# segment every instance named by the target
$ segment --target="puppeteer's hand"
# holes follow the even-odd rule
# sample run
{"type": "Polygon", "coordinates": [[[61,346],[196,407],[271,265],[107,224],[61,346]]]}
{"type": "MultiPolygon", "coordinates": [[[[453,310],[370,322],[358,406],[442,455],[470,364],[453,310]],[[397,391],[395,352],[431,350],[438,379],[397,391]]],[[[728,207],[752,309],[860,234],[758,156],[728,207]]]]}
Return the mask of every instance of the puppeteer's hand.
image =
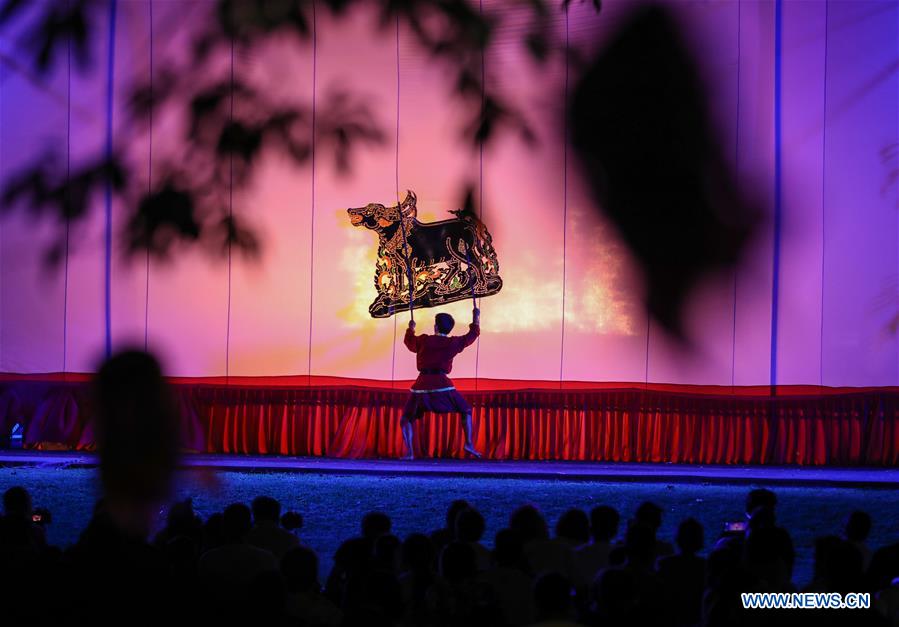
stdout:
{"type": "Polygon", "coordinates": [[[472,315],[473,323],[479,325],[480,314],[480,310],[477,308],[473,308],[472,315]]]}

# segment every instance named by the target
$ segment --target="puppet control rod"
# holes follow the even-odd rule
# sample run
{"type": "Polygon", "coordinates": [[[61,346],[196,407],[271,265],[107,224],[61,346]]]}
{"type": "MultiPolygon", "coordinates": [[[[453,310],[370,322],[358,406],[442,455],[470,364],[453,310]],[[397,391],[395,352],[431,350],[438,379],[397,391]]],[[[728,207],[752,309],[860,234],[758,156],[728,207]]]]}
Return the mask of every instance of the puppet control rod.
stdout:
{"type": "Polygon", "coordinates": [[[414,312],[413,308],[414,290],[414,284],[411,263],[409,257],[405,225],[402,214],[402,209],[400,204],[400,222],[403,236],[404,252],[408,275],[410,296],[409,305],[410,321],[414,322],[414,312]]]}

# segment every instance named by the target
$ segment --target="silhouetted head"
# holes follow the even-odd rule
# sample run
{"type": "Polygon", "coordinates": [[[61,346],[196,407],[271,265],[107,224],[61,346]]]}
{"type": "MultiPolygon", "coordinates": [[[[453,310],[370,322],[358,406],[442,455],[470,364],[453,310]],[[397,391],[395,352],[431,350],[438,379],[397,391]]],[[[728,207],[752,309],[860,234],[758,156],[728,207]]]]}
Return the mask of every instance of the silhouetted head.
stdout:
{"type": "Polygon", "coordinates": [[[662,522],[662,509],[653,502],[648,501],[641,504],[638,508],[635,514],[635,520],[639,523],[644,525],[657,532],[662,522]]]}
{"type": "Polygon", "coordinates": [[[303,516],[299,513],[294,511],[288,511],[281,516],[280,521],[282,527],[287,530],[292,531],[298,531],[302,529],[304,522],[303,516]]]}
{"type": "Polygon", "coordinates": [[[227,507],[224,511],[222,522],[222,532],[223,538],[226,543],[242,543],[244,538],[251,528],[252,525],[251,512],[249,507],[242,503],[235,503],[227,507]]]}
{"type": "Polygon", "coordinates": [[[167,528],[169,532],[169,537],[172,537],[181,535],[196,536],[202,528],[202,521],[196,514],[193,508],[191,499],[188,498],[172,505],[167,515],[167,528]]]}
{"type": "Polygon", "coordinates": [[[776,524],[776,519],[774,509],[769,506],[758,506],[750,512],[748,524],[749,531],[765,528],[773,528],[776,524]]]}
{"type": "Polygon", "coordinates": [[[590,524],[587,514],[582,510],[576,508],[572,508],[565,512],[559,519],[556,526],[556,536],[567,540],[576,545],[580,545],[589,542],[590,538],[590,524]]]}
{"type": "Polygon", "coordinates": [[[281,507],[279,502],[274,498],[266,496],[259,496],[252,501],[252,509],[253,519],[256,524],[262,521],[276,523],[279,521],[281,507]]]}
{"type": "Polygon", "coordinates": [[[351,573],[356,573],[361,572],[369,566],[373,546],[372,542],[363,538],[352,538],[343,542],[335,553],[333,559],[335,564],[340,566],[341,569],[351,573]]]}
{"type": "Polygon", "coordinates": [[[452,501],[447,510],[446,517],[446,529],[451,533],[455,533],[456,518],[462,511],[472,508],[471,504],[467,501],[463,499],[458,499],[453,501],[452,501]]]}
{"type": "Polygon", "coordinates": [[[546,522],[543,516],[535,506],[531,505],[523,505],[515,510],[511,515],[509,527],[519,533],[522,539],[525,544],[535,540],[544,540],[548,538],[548,532],[546,522]]]}
{"type": "Polygon", "coordinates": [[[603,504],[592,509],[590,514],[591,522],[591,532],[595,541],[600,542],[609,542],[617,535],[620,518],[618,511],[611,507],[603,504]]]}
{"type": "Polygon", "coordinates": [[[684,520],[680,524],[677,532],[676,541],[678,547],[683,554],[693,555],[703,548],[704,540],[704,531],[702,525],[695,519],[691,517],[684,520]]]}
{"type": "Polygon", "coordinates": [[[462,542],[479,542],[483,535],[485,528],[485,522],[483,517],[476,509],[470,508],[460,512],[456,519],[456,532],[455,537],[462,542]]]}
{"type": "Polygon", "coordinates": [[[751,515],[754,510],[759,507],[769,507],[772,511],[776,508],[777,500],[775,493],[773,491],[763,488],[758,488],[752,490],[747,494],[745,508],[746,515],[751,515]]]}
{"type": "Polygon", "coordinates": [[[116,354],[103,363],[95,377],[94,384],[96,400],[96,432],[100,461],[99,467],[101,483],[109,506],[156,502],[168,496],[173,473],[178,459],[179,414],[169,386],[163,377],[160,365],[154,357],[143,351],[129,350],[116,354]]]}
{"type": "Polygon", "coordinates": [[[868,538],[871,528],[872,522],[870,515],[863,511],[853,511],[850,515],[846,523],[845,530],[845,535],[846,539],[852,542],[863,542],[868,538]]]}
{"type": "Polygon", "coordinates": [[[317,592],[321,589],[318,580],[318,557],[314,551],[306,547],[298,547],[286,552],[280,563],[280,568],[289,592],[300,592],[313,590],[317,592]]]}
{"type": "Polygon", "coordinates": [[[435,315],[435,332],[441,334],[449,334],[454,327],[455,322],[452,316],[449,314],[441,312],[435,315]]]}
{"type": "Polygon", "coordinates": [[[361,527],[363,537],[370,540],[374,540],[383,535],[389,534],[392,527],[391,519],[385,514],[381,512],[370,512],[365,515],[362,520],[361,527]]]}
{"type": "Polygon", "coordinates": [[[3,505],[4,515],[12,519],[19,519],[23,520],[31,518],[32,513],[32,504],[30,496],[26,489],[17,485],[5,491],[3,495],[3,505]]]}
{"type": "Polygon", "coordinates": [[[573,591],[570,581],[564,576],[558,573],[548,573],[539,577],[534,585],[533,593],[534,603],[538,621],[561,620],[569,618],[572,612],[572,599],[573,591]]]}

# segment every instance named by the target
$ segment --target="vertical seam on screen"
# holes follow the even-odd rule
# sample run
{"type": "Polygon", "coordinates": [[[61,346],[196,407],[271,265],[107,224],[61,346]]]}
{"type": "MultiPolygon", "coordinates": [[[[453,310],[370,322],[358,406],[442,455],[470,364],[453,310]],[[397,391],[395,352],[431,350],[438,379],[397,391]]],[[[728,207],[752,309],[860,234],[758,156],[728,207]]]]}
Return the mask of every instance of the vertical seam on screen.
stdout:
{"type": "MultiPolygon", "coordinates": [[[[483,197],[484,199],[483,186],[484,142],[482,138],[479,145],[478,218],[482,221],[483,211],[483,197]]],[[[480,115],[483,117],[485,109],[486,95],[486,46],[481,50],[481,110],[480,115]]],[[[476,343],[475,358],[475,378],[474,387],[477,392],[479,385],[479,362],[480,344],[481,338],[479,333],[476,343]]],[[[479,17],[482,18],[483,10],[483,0],[478,1],[479,17]]],[[[478,300],[474,298],[473,306],[478,307],[478,300]]]]}
{"type": "Polygon", "coordinates": [[[823,95],[822,112],[822,167],[821,174],[822,178],[821,187],[821,293],[820,301],[821,313],[819,336],[819,385],[823,385],[823,361],[825,312],[824,308],[825,300],[825,252],[826,198],[825,194],[826,184],[826,140],[827,106],[828,28],[828,2],[825,0],[824,5],[825,14],[824,31],[823,95]]]}
{"type": "MultiPolygon", "coordinates": [[[[395,28],[396,66],[396,114],[395,137],[395,193],[397,201],[399,207],[400,203],[399,176],[399,152],[400,130],[400,40],[399,32],[400,22],[399,14],[397,14],[395,28]]],[[[396,338],[398,322],[396,313],[393,316],[393,335],[391,365],[391,388],[394,388],[395,377],[396,338]]],[[[401,221],[402,223],[402,209],[399,208],[401,221]]],[[[414,290],[414,286],[410,285],[410,292],[414,290]]],[[[411,263],[411,260],[407,258],[406,263],[411,263]]]]}
{"type": "Polygon", "coordinates": [[[567,6],[564,10],[565,32],[564,77],[563,120],[563,250],[561,320],[560,355],[559,370],[559,389],[563,387],[564,361],[565,329],[567,267],[567,222],[568,200],[568,147],[569,119],[568,108],[569,86],[569,14],[567,6]]]}
{"type": "Polygon", "coordinates": [[[770,374],[770,391],[772,396],[776,395],[777,377],[777,364],[779,277],[782,209],[781,152],[781,88],[782,34],[782,0],[775,0],[774,31],[774,175],[774,205],[772,291],[771,315],[770,374]]]}
{"type": "MultiPolygon", "coordinates": [[[[5,327],[3,320],[3,271],[3,238],[2,236],[4,231],[2,221],[0,221],[0,370],[4,370],[3,365],[3,335],[2,331],[5,327]]],[[[3,169],[3,134],[5,127],[2,114],[4,109],[5,93],[6,94],[4,65],[0,64],[0,173],[3,169]]],[[[4,211],[6,208],[0,196],[0,211],[4,211]]]]}
{"type": "MultiPolygon", "coordinates": [[[[148,350],[149,308],[150,276],[150,242],[147,242],[145,273],[145,284],[144,351],[148,350]]],[[[153,98],[153,72],[154,68],[153,27],[153,0],[148,0],[149,16],[149,88],[151,104],[153,98]]],[[[148,184],[147,193],[150,194],[152,190],[153,126],[153,104],[149,109],[148,152],[148,184]]]]}
{"type": "MultiPolygon", "coordinates": [[[[66,186],[67,190],[65,244],[63,311],[63,335],[62,370],[64,377],[67,370],[67,319],[68,297],[70,227],[69,204],[69,190],[71,167],[71,56],[72,48],[70,38],[67,47],[67,91],[66,114],[66,186]]],[[[71,3],[67,1],[67,8],[70,8],[71,3]]]]}
{"type": "MultiPolygon", "coordinates": [[[[2,221],[0,221],[0,370],[4,370],[3,365],[3,335],[2,330],[4,327],[2,310],[3,312],[3,281],[2,276],[3,262],[3,228],[2,221]]],[[[3,65],[0,63],[0,173],[3,169],[3,132],[5,128],[3,121],[2,113],[4,109],[5,94],[6,90],[4,86],[5,82],[5,78],[3,65]]],[[[6,210],[4,204],[0,199],[0,211],[6,210]]]]}
{"type": "Polygon", "coordinates": [[[317,69],[317,37],[316,2],[313,0],[311,4],[312,10],[312,86],[311,123],[311,143],[310,148],[311,170],[311,201],[309,270],[310,274],[309,291],[309,311],[308,334],[307,367],[307,385],[311,385],[312,334],[313,326],[313,299],[314,277],[314,244],[315,208],[316,154],[315,150],[316,144],[316,91],[317,69]]]}
{"type": "MultiPolygon", "coordinates": [[[[226,352],[225,375],[227,380],[230,375],[230,340],[232,285],[232,249],[231,232],[228,236],[228,247],[227,256],[228,260],[227,271],[228,282],[227,295],[226,340],[226,352]]],[[[232,35],[230,51],[230,99],[229,124],[233,124],[234,118],[234,40],[232,35]]],[[[233,150],[229,156],[229,205],[228,209],[229,229],[233,229],[233,150]]]]}
{"type": "MultiPolygon", "coordinates": [[[[105,242],[104,295],[105,306],[104,311],[105,354],[108,359],[112,351],[111,332],[111,273],[112,251],[112,185],[108,171],[105,192],[105,242]]],[[[117,0],[110,0],[108,19],[109,23],[107,65],[106,124],[106,139],[105,154],[108,166],[111,162],[113,149],[113,113],[114,91],[114,71],[115,57],[117,0]]]]}
{"type": "Polygon", "coordinates": [[[650,313],[648,307],[646,309],[647,322],[646,327],[645,356],[644,375],[644,389],[648,384],[649,356],[651,321],[650,313]]]}
{"type": "MultiPolygon", "coordinates": [[[[741,0],[737,1],[737,64],[736,87],[735,144],[735,161],[734,165],[737,184],[740,185],[740,130],[741,66],[741,0]]],[[[731,393],[735,392],[735,364],[736,342],[737,298],[738,273],[739,267],[735,265],[733,277],[732,312],[732,352],[731,375],[731,393]]]]}

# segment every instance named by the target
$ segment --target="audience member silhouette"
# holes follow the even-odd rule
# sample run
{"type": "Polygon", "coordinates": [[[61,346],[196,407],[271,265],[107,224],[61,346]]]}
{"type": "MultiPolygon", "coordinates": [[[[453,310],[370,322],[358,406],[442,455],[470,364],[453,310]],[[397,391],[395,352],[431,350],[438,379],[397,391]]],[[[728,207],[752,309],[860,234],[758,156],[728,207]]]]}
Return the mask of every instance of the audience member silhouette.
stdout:
{"type": "Polygon", "coordinates": [[[640,624],[643,618],[640,614],[639,600],[634,576],[628,571],[621,568],[611,567],[601,571],[594,582],[592,589],[592,603],[591,608],[592,624],[613,627],[623,627],[640,624]]]}
{"type": "Polygon", "coordinates": [[[859,551],[862,556],[863,564],[863,568],[867,569],[870,564],[872,556],[872,552],[866,543],[872,527],[872,521],[870,515],[862,511],[854,511],[849,516],[846,523],[844,533],[844,538],[854,546],[859,551]]]}
{"type": "Polygon", "coordinates": [[[456,518],[460,512],[472,508],[468,501],[459,499],[451,502],[447,510],[445,523],[444,527],[431,533],[431,540],[434,546],[435,550],[439,552],[445,546],[456,539],[456,518]]]}
{"type": "Polygon", "coordinates": [[[343,614],[340,609],[323,595],[318,576],[319,560],[314,551],[305,547],[298,547],[286,552],[280,563],[280,570],[284,580],[286,592],[286,613],[289,618],[297,621],[301,624],[318,627],[337,627],[343,623],[343,614]]]}
{"type": "Polygon", "coordinates": [[[481,575],[482,580],[491,591],[493,600],[499,611],[504,625],[515,626],[530,624],[535,619],[531,591],[534,579],[526,573],[527,566],[524,558],[522,538],[518,532],[512,529],[503,529],[496,534],[494,543],[493,566],[481,575]]]}
{"type": "Polygon", "coordinates": [[[698,555],[704,544],[704,535],[702,525],[694,518],[688,518],[681,523],[678,529],[676,540],[678,551],[676,555],[660,558],[657,563],[657,569],[665,589],[667,610],[671,615],[671,624],[677,627],[684,627],[698,624],[701,616],[701,601],[706,579],[706,560],[698,555]]]}
{"type": "Polygon", "coordinates": [[[590,533],[592,541],[577,548],[574,553],[574,571],[573,582],[581,596],[586,596],[589,588],[596,574],[609,565],[609,558],[613,541],[617,535],[620,518],[619,513],[612,507],[605,505],[600,505],[592,509],[590,516],[590,533]]]}
{"type": "Polygon", "coordinates": [[[255,547],[269,551],[278,559],[282,558],[288,551],[299,546],[299,538],[280,525],[280,503],[275,499],[265,496],[260,496],[252,501],[253,526],[246,534],[246,542],[255,547]]]}
{"type": "Polygon", "coordinates": [[[470,507],[459,512],[456,518],[456,531],[455,535],[458,541],[469,544],[475,553],[476,559],[476,567],[478,572],[484,572],[492,566],[492,558],[489,550],[482,545],[480,541],[485,529],[485,522],[483,516],[476,510],[470,507]]]}
{"type": "Polygon", "coordinates": [[[510,518],[510,528],[518,531],[524,540],[524,552],[530,573],[535,576],[552,572],[561,574],[571,580],[574,567],[574,547],[569,539],[560,537],[550,538],[546,522],[543,516],[535,506],[526,505],[517,509],[510,518]]]}
{"type": "Polygon", "coordinates": [[[0,550],[7,554],[14,551],[19,551],[31,553],[39,553],[46,549],[46,539],[44,527],[34,520],[34,511],[29,493],[24,488],[16,486],[8,489],[3,495],[3,514],[0,518],[0,550]]]}
{"type": "MultiPolygon", "coordinates": [[[[274,549],[264,549],[247,542],[253,525],[250,507],[238,502],[202,521],[189,499],[173,504],[152,543],[109,513],[106,499],[101,499],[79,540],[62,555],[29,535],[31,500],[26,490],[14,487],[5,494],[0,553],[4,560],[4,594],[42,607],[42,615],[55,622],[111,622],[116,616],[131,615],[134,622],[162,621],[174,614],[191,622],[285,624],[328,627],[379,626],[567,626],[571,625],[683,627],[821,625],[887,626],[893,624],[899,607],[899,545],[889,545],[874,552],[869,570],[854,542],[836,535],[819,538],[814,546],[814,576],[803,592],[872,592],[874,608],[866,611],[747,612],[740,603],[741,592],[796,592],[790,573],[794,554],[787,530],[777,526],[770,502],[755,506],[746,531],[741,542],[718,542],[706,560],[701,555],[705,533],[696,519],[683,519],[676,532],[677,553],[655,559],[659,540],[653,516],[635,516],[624,535],[622,563],[584,573],[589,583],[580,588],[559,569],[534,572],[532,557],[575,546],[575,556],[602,542],[606,551],[617,530],[617,512],[606,505],[595,508],[590,518],[577,508],[566,511],[556,522],[556,538],[547,539],[545,518],[534,506],[522,506],[510,516],[510,528],[497,532],[492,549],[478,562],[484,518],[469,504],[455,513],[456,537],[438,553],[429,536],[413,532],[403,541],[390,533],[393,524],[387,515],[376,511],[363,516],[360,537],[346,540],[335,555],[327,596],[319,583],[319,560],[314,551],[298,544],[278,559],[274,549]],[[39,577],[41,587],[16,584],[39,577]],[[593,541],[576,546],[590,535],[593,541]]],[[[274,524],[280,510],[265,496],[255,500],[258,521],[274,524]]],[[[4,615],[12,625],[28,619],[24,604],[11,604],[4,615]]]]}
{"type": "Polygon", "coordinates": [[[478,592],[476,553],[469,544],[456,541],[445,546],[439,555],[438,566],[438,575],[426,594],[429,622],[442,626],[466,626],[475,622],[478,617],[477,613],[479,597],[478,592]]]}
{"type": "Polygon", "coordinates": [[[639,524],[652,531],[653,537],[653,554],[655,559],[673,554],[674,549],[670,542],[656,538],[662,523],[662,509],[654,503],[648,501],[641,504],[636,511],[632,523],[639,524]]]}
{"type": "Polygon", "coordinates": [[[147,543],[157,511],[169,496],[179,449],[178,437],[179,413],[171,391],[155,358],[142,351],[128,350],[113,355],[99,368],[94,381],[95,413],[94,428],[98,445],[100,486],[103,494],[90,521],[77,542],[64,554],[61,579],[65,581],[56,611],[72,623],[121,621],[123,617],[140,617],[141,621],[156,622],[167,620],[177,599],[171,592],[167,566],[162,551],[147,543]]]}
{"type": "Polygon", "coordinates": [[[278,570],[278,561],[270,551],[253,546],[246,541],[252,525],[250,508],[241,503],[234,503],[225,509],[222,520],[222,545],[205,552],[198,562],[198,572],[207,589],[227,603],[239,589],[243,588],[251,581],[264,573],[278,570]]]}

